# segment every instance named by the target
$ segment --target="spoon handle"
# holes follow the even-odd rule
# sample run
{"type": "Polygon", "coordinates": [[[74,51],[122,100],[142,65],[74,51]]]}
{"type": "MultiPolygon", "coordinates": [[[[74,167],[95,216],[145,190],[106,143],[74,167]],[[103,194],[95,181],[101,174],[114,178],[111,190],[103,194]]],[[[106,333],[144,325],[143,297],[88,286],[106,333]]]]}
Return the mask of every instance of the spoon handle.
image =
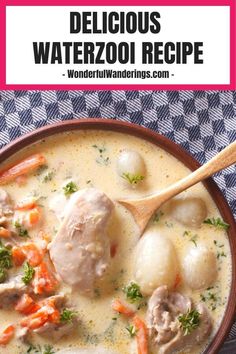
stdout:
{"type": "Polygon", "coordinates": [[[152,199],[156,199],[160,202],[161,198],[161,203],[163,203],[186,189],[207,178],[211,176],[217,172],[235,163],[236,163],[236,140],[206,163],[202,166],[193,172],[189,175],[173,184],[169,187],[160,192],[155,196],[149,198],[152,199]]]}

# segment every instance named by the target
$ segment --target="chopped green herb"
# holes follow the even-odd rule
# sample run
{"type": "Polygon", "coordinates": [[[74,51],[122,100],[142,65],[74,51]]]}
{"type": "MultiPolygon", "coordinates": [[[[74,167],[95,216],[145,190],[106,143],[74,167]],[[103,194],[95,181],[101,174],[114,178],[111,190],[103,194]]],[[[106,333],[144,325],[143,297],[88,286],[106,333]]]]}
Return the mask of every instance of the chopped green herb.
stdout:
{"type": "Polygon", "coordinates": [[[178,321],[180,322],[180,326],[182,329],[184,333],[184,336],[189,334],[195,329],[199,326],[200,322],[200,313],[196,310],[190,310],[185,314],[183,314],[178,317],[178,321]]]}
{"type": "Polygon", "coordinates": [[[51,171],[47,173],[43,178],[43,182],[46,183],[50,181],[51,181],[55,174],[55,171],[51,171]]]}
{"type": "Polygon", "coordinates": [[[42,354],[54,354],[55,353],[53,347],[50,345],[45,345],[43,350],[42,354]]]}
{"type": "Polygon", "coordinates": [[[173,223],[169,222],[166,221],[165,224],[168,228],[172,228],[174,226],[173,223]]]}
{"type": "Polygon", "coordinates": [[[217,259],[220,259],[222,257],[227,257],[227,256],[224,251],[219,252],[218,250],[217,255],[217,259]]]}
{"type": "Polygon", "coordinates": [[[28,238],[29,236],[28,230],[23,227],[22,226],[19,222],[20,221],[16,221],[14,224],[14,226],[17,230],[19,236],[22,237],[28,238]]]}
{"type": "Polygon", "coordinates": [[[22,280],[27,286],[30,283],[34,276],[35,272],[34,268],[30,266],[30,265],[27,261],[24,265],[23,270],[24,268],[24,277],[23,275],[22,280]]]}
{"type": "Polygon", "coordinates": [[[198,235],[196,234],[193,235],[191,231],[186,231],[188,230],[184,231],[183,236],[187,236],[189,239],[189,241],[194,243],[195,247],[197,247],[197,243],[198,235]]]}
{"type": "Polygon", "coordinates": [[[112,320],[115,321],[117,320],[117,317],[113,317],[112,320]]]}
{"type": "Polygon", "coordinates": [[[135,185],[139,183],[138,182],[142,181],[144,178],[144,176],[139,174],[123,173],[121,177],[128,181],[131,185],[135,185]]]}
{"type": "Polygon", "coordinates": [[[26,354],[54,354],[55,352],[52,346],[50,345],[45,345],[42,349],[41,345],[36,345],[30,344],[27,350],[26,354]]]}
{"type": "Polygon", "coordinates": [[[77,312],[75,311],[73,311],[69,309],[65,308],[62,312],[60,316],[60,321],[64,323],[70,323],[74,320],[72,319],[77,316],[77,312]]]}
{"type": "Polygon", "coordinates": [[[128,325],[130,326],[126,327],[126,329],[128,332],[131,338],[135,337],[137,332],[134,326],[132,325],[128,325]]]}
{"type": "Polygon", "coordinates": [[[103,144],[103,146],[99,146],[95,144],[96,145],[92,145],[93,148],[97,149],[99,153],[99,157],[96,160],[96,161],[98,164],[108,166],[106,165],[110,164],[110,160],[108,156],[104,156],[104,154],[106,151],[107,150],[103,144]]]}
{"type": "Polygon", "coordinates": [[[67,197],[68,196],[76,192],[78,189],[77,185],[72,181],[68,183],[67,182],[66,186],[63,187],[64,193],[67,197]]]}
{"type": "Polygon", "coordinates": [[[4,269],[0,268],[0,283],[2,283],[6,280],[7,276],[6,271],[4,269]]]}
{"type": "Polygon", "coordinates": [[[208,287],[205,292],[200,294],[200,297],[201,301],[205,302],[209,308],[213,311],[217,308],[218,307],[216,306],[221,304],[221,298],[219,295],[219,290],[217,286],[216,289],[213,287],[208,287]]]}
{"type": "Polygon", "coordinates": [[[157,212],[156,212],[153,217],[153,223],[158,223],[160,219],[164,214],[161,210],[157,212]]]}
{"type": "Polygon", "coordinates": [[[92,147],[98,150],[100,154],[103,154],[106,150],[105,146],[104,145],[99,147],[99,146],[95,144],[93,145],[92,146],[92,147]]]}
{"type": "Polygon", "coordinates": [[[11,250],[3,245],[1,241],[0,242],[0,269],[8,269],[12,267],[12,255],[11,250]]]}
{"type": "Polygon", "coordinates": [[[136,302],[143,298],[143,295],[141,294],[140,287],[139,285],[133,282],[132,282],[121,290],[126,294],[126,297],[131,303],[136,302]]]}
{"type": "Polygon", "coordinates": [[[220,229],[229,230],[227,229],[231,226],[229,224],[225,222],[220,218],[216,218],[212,217],[214,218],[209,218],[203,221],[204,224],[207,224],[215,227],[220,229]]]}

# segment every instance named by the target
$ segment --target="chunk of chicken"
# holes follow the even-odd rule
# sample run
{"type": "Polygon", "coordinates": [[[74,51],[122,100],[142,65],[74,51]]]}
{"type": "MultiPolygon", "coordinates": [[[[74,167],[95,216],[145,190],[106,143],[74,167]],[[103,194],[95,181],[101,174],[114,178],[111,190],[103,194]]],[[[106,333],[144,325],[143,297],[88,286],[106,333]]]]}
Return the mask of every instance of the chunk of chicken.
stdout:
{"type": "Polygon", "coordinates": [[[12,214],[13,210],[12,205],[12,203],[8,194],[4,189],[0,188],[0,216],[9,215],[7,214],[12,214]]]}
{"type": "Polygon", "coordinates": [[[197,304],[196,309],[200,315],[200,325],[188,335],[184,336],[182,330],[179,330],[177,334],[171,341],[167,343],[162,346],[159,352],[161,354],[171,354],[183,348],[189,348],[197,344],[199,344],[203,342],[203,341],[207,339],[212,329],[212,322],[209,314],[207,309],[206,308],[203,304],[197,304]]]}
{"type": "Polygon", "coordinates": [[[106,233],[106,227],[113,208],[113,204],[109,198],[102,192],[93,188],[89,188],[74,193],[71,198],[66,207],[64,219],[57,234],[49,246],[50,256],[57,272],[63,281],[71,286],[76,286],[82,292],[87,294],[92,292],[96,278],[101,277],[107,268],[110,258],[110,243],[106,233]]]}
{"type": "Polygon", "coordinates": [[[26,292],[27,288],[27,286],[22,282],[21,277],[22,276],[18,276],[6,283],[0,284],[0,307],[6,307],[11,305],[17,301],[22,294],[26,292]]]}
{"type": "Polygon", "coordinates": [[[147,326],[149,330],[150,335],[153,339],[156,344],[161,344],[169,342],[176,334],[178,331],[178,326],[176,326],[176,319],[180,313],[185,313],[191,309],[191,300],[184,296],[179,293],[169,292],[167,286],[161,286],[154,291],[148,303],[147,320],[147,326]]]}
{"type": "MultiPolygon", "coordinates": [[[[57,341],[61,338],[73,332],[78,323],[78,321],[77,317],[73,317],[72,321],[68,323],[56,323],[48,322],[46,323],[41,327],[33,331],[33,333],[36,333],[40,335],[48,338],[51,340],[57,341]]],[[[55,295],[48,298],[50,300],[54,300],[55,305],[57,309],[61,311],[63,307],[69,307],[64,305],[66,305],[66,300],[67,300],[64,294],[57,294],[59,295],[55,295]]]]}
{"type": "Polygon", "coordinates": [[[197,304],[196,309],[199,313],[200,323],[198,327],[193,330],[190,334],[186,335],[185,336],[178,320],[179,315],[187,313],[192,307],[190,299],[179,293],[169,292],[166,286],[163,286],[156,289],[148,302],[147,325],[149,330],[150,336],[154,343],[160,346],[158,353],[161,354],[170,354],[186,347],[191,347],[204,341],[210,333],[212,328],[212,321],[206,307],[202,304],[197,304]]]}
{"type": "Polygon", "coordinates": [[[104,348],[105,347],[97,347],[96,345],[96,348],[87,349],[75,348],[63,349],[56,353],[59,354],[96,354],[120,354],[112,350],[104,348]]]}

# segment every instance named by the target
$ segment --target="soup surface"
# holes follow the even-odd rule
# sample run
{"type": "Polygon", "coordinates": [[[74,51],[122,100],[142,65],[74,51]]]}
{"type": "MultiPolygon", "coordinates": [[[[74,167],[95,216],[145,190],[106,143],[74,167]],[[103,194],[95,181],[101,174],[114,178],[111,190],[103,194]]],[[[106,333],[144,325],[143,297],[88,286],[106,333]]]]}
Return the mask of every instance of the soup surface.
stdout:
{"type": "Polygon", "coordinates": [[[47,162],[31,173],[19,177],[1,186],[9,195],[14,207],[10,225],[1,227],[11,230],[11,237],[1,237],[2,243],[13,256],[13,265],[4,270],[5,278],[0,285],[0,296],[2,307],[0,311],[1,331],[11,325],[15,326],[14,333],[8,344],[1,347],[0,352],[8,354],[27,353],[63,353],[62,349],[72,348],[70,353],[87,353],[79,350],[92,348],[88,353],[109,353],[132,354],[145,352],[140,343],[145,323],[149,331],[149,354],[182,352],[201,353],[214,335],[223,317],[229,293],[231,278],[231,257],[227,234],[227,226],[222,219],[216,206],[202,183],[192,187],[158,210],[152,218],[142,238],[131,214],[122,206],[117,203],[116,199],[140,197],[162,189],[190,173],[189,169],[164,150],[142,139],[120,133],[90,130],[65,133],[50,137],[20,151],[2,165],[4,169],[34,154],[42,154],[47,162]],[[94,263],[89,263],[87,274],[85,261],[79,250],[77,258],[82,257],[76,269],[70,260],[71,247],[69,232],[66,228],[72,219],[71,214],[75,213],[76,197],[81,202],[78,208],[79,218],[86,218],[90,211],[96,209],[96,217],[103,223],[96,229],[96,219],[92,220],[84,229],[76,230],[87,237],[100,238],[102,257],[96,265],[96,275],[92,274],[94,263]],[[165,301],[169,301],[172,293],[185,296],[173,302],[183,301],[184,310],[175,309],[175,315],[160,302],[154,306],[162,312],[158,321],[155,317],[150,299],[155,289],[167,285],[165,301]],[[49,306],[53,313],[42,320],[43,315],[31,317],[44,309],[43,299],[48,298],[60,293],[66,303],[60,304],[60,299],[49,306]],[[196,332],[203,321],[199,304],[204,306],[207,312],[209,326],[206,337],[198,341],[196,332]],[[26,289],[15,294],[10,291],[6,295],[1,288],[16,278],[23,282],[26,289]],[[182,344],[178,347],[163,349],[178,333],[182,335],[182,344]],[[168,315],[172,316],[169,322],[170,328],[178,323],[178,328],[161,332],[160,327],[168,315]],[[135,313],[141,324],[134,320],[132,315],[123,314],[119,304],[135,313]],[[39,262],[32,244],[36,244],[41,253],[39,262]],[[109,247],[110,255],[105,254],[102,248],[109,247]],[[81,272],[80,276],[75,278],[73,272],[81,272]],[[192,336],[191,343],[185,341],[188,336],[192,336]],[[54,337],[63,326],[62,334],[54,337]],[[33,318],[44,322],[35,324],[33,318]],[[35,307],[27,307],[32,300],[35,307]],[[123,156],[122,152],[135,154],[123,156]],[[47,324],[46,331],[39,330],[47,324]],[[106,199],[98,193],[105,193],[106,199]],[[46,271],[40,262],[46,265],[46,271]],[[100,215],[100,210],[107,214],[100,215]],[[141,173],[135,173],[140,168],[141,173]],[[167,337],[160,337],[164,333],[167,337]]]}

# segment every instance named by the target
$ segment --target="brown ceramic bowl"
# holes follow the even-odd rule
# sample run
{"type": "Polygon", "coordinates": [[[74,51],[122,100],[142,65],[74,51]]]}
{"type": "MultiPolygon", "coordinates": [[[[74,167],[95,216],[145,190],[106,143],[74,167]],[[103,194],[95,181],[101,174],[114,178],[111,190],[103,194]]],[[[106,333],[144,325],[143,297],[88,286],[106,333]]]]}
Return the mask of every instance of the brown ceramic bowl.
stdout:
{"type": "MultiPolygon", "coordinates": [[[[74,130],[86,130],[90,129],[109,130],[134,135],[138,137],[149,141],[167,151],[174,156],[190,169],[193,170],[197,169],[200,165],[195,159],[179,146],[167,138],[148,129],[137,125],[125,122],[106,119],[83,119],[79,120],[72,120],[51,125],[40,128],[17,139],[9,144],[0,151],[0,163],[21,149],[39,140],[52,135],[62,132],[74,130]]],[[[217,354],[227,336],[233,323],[236,311],[236,303],[235,299],[236,289],[236,224],[231,211],[224,197],[214,181],[210,178],[203,183],[211,195],[219,210],[223,218],[230,226],[228,233],[232,257],[232,279],[229,299],[223,320],[215,336],[204,352],[206,354],[217,354]]]]}

